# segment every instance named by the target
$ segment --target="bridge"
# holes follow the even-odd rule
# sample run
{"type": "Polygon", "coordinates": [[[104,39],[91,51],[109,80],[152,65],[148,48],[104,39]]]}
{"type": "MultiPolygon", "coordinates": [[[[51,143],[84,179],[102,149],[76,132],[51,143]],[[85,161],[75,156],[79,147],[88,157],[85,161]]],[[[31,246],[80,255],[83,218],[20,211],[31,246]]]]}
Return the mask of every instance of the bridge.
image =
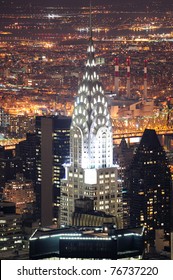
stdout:
{"type": "Polygon", "coordinates": [[[142,136],[145,129],[154,129],[158,135],[173,135],[173,119],[172,110],[170,115],[170,111],[165,111],[161,113],[156,115],[150,116],[143,116],[130,118],[126,117],[116,118],[112,119],[113,133],[113,140],[125,138],[140,137],[142,136]]]}
{"type": "MultiPolygon", "coordinates": [[[[124,138],[122,137],[126,138],[141,137],[142,137],[144,130],[143,131],[139,130],[128,132],[117,132],[115,131],[117,130],[113,131],[113,140],[116,140],[124,138]]],[[[159,135],[173,135],[173,128],[169,129],[156,130],[156,133],[159,135]]]]}

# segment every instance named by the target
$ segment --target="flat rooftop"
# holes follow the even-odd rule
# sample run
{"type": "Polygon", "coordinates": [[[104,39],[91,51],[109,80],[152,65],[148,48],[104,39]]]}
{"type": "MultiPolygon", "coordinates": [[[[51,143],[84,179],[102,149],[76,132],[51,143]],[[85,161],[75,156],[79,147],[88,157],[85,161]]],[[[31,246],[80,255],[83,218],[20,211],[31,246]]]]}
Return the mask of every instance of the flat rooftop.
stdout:
{"type": "Polygon", "coordinates": [[[38,228],[33,234],[30,238],[30,240],[39,238],[43,237],[44,238],[56,235],[56,236],[61,235],[61,236],[66,235],[73,236],[77,235],[86,236],[101,237],[105,238],[106,237],[113,237],[111,236],[117,237],[121,235],[122,236],[133,235],[133,234],[141,236],[143,235],[143,227],[124,229],[120,229],[118,230],[112,227],[113,228],[107,228],[107,224],[103,225],[105,226],[99,227],[68,227],[56,229],[53,229],[48,227],[42,228],[38,228]]]}

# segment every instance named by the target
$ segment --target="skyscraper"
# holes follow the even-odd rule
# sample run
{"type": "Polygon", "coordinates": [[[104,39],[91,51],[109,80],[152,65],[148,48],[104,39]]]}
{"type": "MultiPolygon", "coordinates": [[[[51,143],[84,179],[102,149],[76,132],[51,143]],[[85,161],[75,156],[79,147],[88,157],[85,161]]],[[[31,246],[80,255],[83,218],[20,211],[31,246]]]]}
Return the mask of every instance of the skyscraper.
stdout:
{"type": "Polygon", "coordinates": [[[113,151],[112,130],[112,126],[108,109],[107,101],[104,95],[104,91],[97,72],[94,54],[95,51],[92,38],[92,31],[87,51],[87,58],[86,67],[82,81],[79,87],[77,99],[76,98],[70,131],[70,164],[66,166],[66,173],[65,178],[61,182],[61,225],[72,225],[72,217],[75,207],[75,200],[79,198],[89,197],[94,200],[94,210],[100,210],[116,216],[121,216],[121,198],[119,197],[118,174],[117,168],[113,164],[113,151]]]}
{"type": "Polygon", "coordinates": [[[8,180],[12,180],[16,178],[16,173],[21,173],[22,171],[22,164],[21,159],[17,156],[15,155],[15,151],[14,149],[6,150],[5,147],[0,147],[0,199],[2,202],[2,198],[3,190],[5,186],[5,184],[8,180]]]}
{"type": "Polygon", "coordinates": [[[41,205],[41,213],[39,214],[41,221],[42,226],[46,226],[51,225],[53,220],[56,224],[58,221],[58,216],[60,200],[60,181],[64,176],[64,169],[63,164],[69,162],[69,146],[71,117],[61,116],[36,117],[36,129],[39,140],[36,149],[36,162],[37,174],[36,189],[37,207],[39,211],[41,205]]]}
{"type": "Polygon", "coordinates": [[[170,230],[171,226],[171,177],[168,163],[165,152],[162,147],[160,143],[156,134],[155,130],[146,129],[144,133],[139,146],[133,158],[129,171],[129,185],[130,189],[129,193],[130,197],[130,224],[132,227],[139,226],[145,226],[145,239],[148,244],[152,246],[154,245],[155,235],[155,229],[163,229],[164,231],[165,237],[169,239],[170,230]]]}
{"type": "MultiPolygon", "coordinates": [[[[39,139],[37,134],[35,133],[27,133],[26,138],[26,140],[22,141],[18,144],[16,148],[16,152],[17,156],[21,159],[22,163],[22,169],[21,173],[23,173],[24,177],[29,180],[32,180],[34,189],[35,195],[38,194],[36,190],[36,183],[37,179],[36,168],[36,146],[40,145],[39,144],[39,139]]],[[[38,195],[37,198],[34,203],[34,208],[33,215],[32,215],[34,220],[37,220],[38,216],[38,203],[36,206],[36,200],[38,200],[38,195]]]]}
{"type": "Polygon", "coordinates": [[[36,180],[36,147],[38,144],[38,136],[35,134],[37,133],[27,133],[26,138],[26,140],[19,142],[16,149],[17,155],[21,158],[22,162],[22,173],[23,173],[25,178],[33,181],[33,184],[36,180]]]}
{"type": "Polygon", "coordinates": [[[130,209],[129,202],[130,204],[129,190],[128,177],[128,173],[127,171],[133,157],[133,153],[134,147],[127,144],[127,143],[124,137],[122,139],[119,146],[116,146],[115,153],[114,157],[118,163],[119,167],[119,180],[121,180],[122,188],[122,193],[123,221],[123,228],[127,228],[130,227],[130,209]]]}

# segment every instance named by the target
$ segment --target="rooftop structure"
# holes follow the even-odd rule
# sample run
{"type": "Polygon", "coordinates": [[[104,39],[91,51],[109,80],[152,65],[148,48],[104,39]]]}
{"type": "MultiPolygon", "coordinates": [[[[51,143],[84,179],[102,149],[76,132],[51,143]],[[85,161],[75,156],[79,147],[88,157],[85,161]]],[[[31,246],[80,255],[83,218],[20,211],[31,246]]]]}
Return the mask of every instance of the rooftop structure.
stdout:
{"type": "Polygon", "coordinates": [[[30,239],[30,259],[45,259],[53,257],[62,258],[73,258],[106,259],[117,259],[135,257],[142,257],[144,248],[143,239],[143,227],[124,230],[116,230],[112,224],[105,224],[101,227],[73,227],[58,229],[43,228],[36,230],[30,239]]]}

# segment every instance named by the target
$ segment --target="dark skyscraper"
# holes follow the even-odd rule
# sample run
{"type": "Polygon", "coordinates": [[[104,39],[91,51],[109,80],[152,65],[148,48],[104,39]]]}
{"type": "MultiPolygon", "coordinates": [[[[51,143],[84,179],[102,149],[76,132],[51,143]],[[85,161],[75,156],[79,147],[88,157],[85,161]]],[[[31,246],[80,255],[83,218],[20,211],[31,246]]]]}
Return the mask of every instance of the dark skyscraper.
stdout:
{"type": "MultiPolygon", "coordinates": [[[[35,134],[37,133],[30,134],[32,133],[28,133],[26,136],[26,140],[22,141],[17,145],[16,152],[19,158],[21,159],[22,163],[22,168],[21,172],[22,172],[24,177],[28,180],[32,180],[34,189],[35,195],[37,194],[36,187],[37,176],[36,171],[36,146],[38,146],[38,142],[39,140],[37,135],[35,134]]],[[[33,214],[33,218],[36,219],[38,218],[38,205],[36,205],[36,201],[34,201],[33,209],[34,208],[33,214]]]]}
{"type": "Polygon", "coordinates": [[[29,133],[26,136],[26,140],[20,142],[17,147],[17,153],[20,158],[21,158],[22,162],[22,173],[23,173],[25,178],[33,181],[34,183],[36,180],[36,147],[38,139],[37,135],[34,132],[33,134],[29,133]]]}
{"type": "Polygon", "coordinates": [[[133,147],[128,146],[127,142],[126,142],[125,138],[122,138],[122,139],[119,146],[115,148],[115,159],[119,166],[119,180],[121,180],[122,190],[122,195],[121,193],[123,204],[123,228],[127,228],[130,227],[130,208],[129,204],[130,202],[129,197],[129,193],[128,174],[128,168],[132,160],[134,147],[132,146],[133,147]]]}
{"type": "Polygon", "coordinates": [[[37,180],[36,185],[37,195],[36,193],[38,208],[41,204],[41,224],[44,226],[51,225],[53,221],[58,224],[58,215],[60,200],[60,181],[64,176],[65,172],[64,169],[63,164],[69,162],[69,158],[70,152],[69,153],[70,146],[69,142],[71,118],[63,116],[49,116],[47,117],[36,117],[36,126],[37,134],[39,139],[39,143],[36,149],[37,180]]]}
{"type": "Polygon", "coordinates": [[[145,226],[145,239],[148,244],[152,246],[154,245],[155,235],[155,229],[164,229],[165,237],[169,238],[170,231],[171,213],[170,209],[171,193],[171,177],[168,163],[165,152],[162,147],[160,143],[156,134],[155,130],[146,129],[144,133],[138,148],[134,156],[131,164],[129,170],[129,179],[130,211],[130,225],[133,227],[141,225],[145,226]]]}
{"type": "Polygon", "coordinates": [[[2,200],[2,195],[5,184],[8,180],[12,180],[16,178],[16,174],[22,172],[22,163],[20,158],[15,155],[15,153],[14,149],[7,150],[3,147],[0,147],[0,200],[2,200]]]}

